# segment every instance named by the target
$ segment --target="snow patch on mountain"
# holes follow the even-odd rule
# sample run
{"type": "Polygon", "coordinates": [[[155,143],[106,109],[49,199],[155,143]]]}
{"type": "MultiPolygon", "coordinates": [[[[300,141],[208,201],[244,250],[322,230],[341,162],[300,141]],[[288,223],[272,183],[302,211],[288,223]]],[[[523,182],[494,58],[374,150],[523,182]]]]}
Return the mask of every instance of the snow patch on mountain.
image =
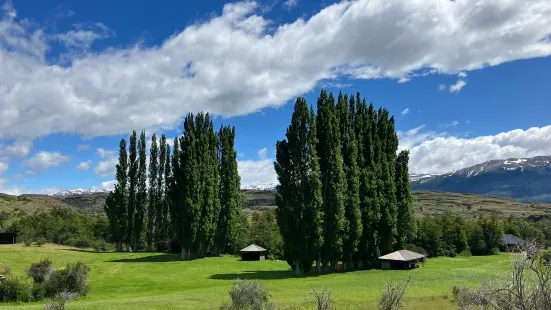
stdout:
{"type": "Polygon", "coordinates": [[[49,196],[63,196],[82,195],[98,193],[108,193],[109,191],[105,189],[91,189],[77,188],[79,189],[74,189],[66,190],[61,192],[49,194],[49,196]]]}

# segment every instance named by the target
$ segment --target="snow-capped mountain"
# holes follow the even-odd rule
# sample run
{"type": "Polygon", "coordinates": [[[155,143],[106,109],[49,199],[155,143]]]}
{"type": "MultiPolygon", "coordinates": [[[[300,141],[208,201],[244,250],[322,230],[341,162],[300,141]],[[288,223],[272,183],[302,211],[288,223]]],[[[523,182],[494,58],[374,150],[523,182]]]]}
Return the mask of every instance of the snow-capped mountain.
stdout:
{"type": "Polygon", "coordinates": [[[275,190],[278,184],[277,182],[275,183],[266,183],[247,185],[243,186],[242,189],[247,190],[275,190]]]}
{"type": "Polygon", "coordinates": [[[477,165],[443,174],[419,177],[410,178],[413,190],[434,190],[451,192],[483,194],[513,198],[527,202],[534,201],[551,202],[551,156],[539,156],[531,158],[513,158],[497,160],[491,160],[477,165]]]}
{"type": "Polygon", "coordinates": [[[66,190],[61,192],[49,194],[51,196],[65,196],[80,195],[84,195],[98,193],[108,193],[109,191],[105,189],[89,189],[77,188],[79,189],[74,189],[66,190]]]}

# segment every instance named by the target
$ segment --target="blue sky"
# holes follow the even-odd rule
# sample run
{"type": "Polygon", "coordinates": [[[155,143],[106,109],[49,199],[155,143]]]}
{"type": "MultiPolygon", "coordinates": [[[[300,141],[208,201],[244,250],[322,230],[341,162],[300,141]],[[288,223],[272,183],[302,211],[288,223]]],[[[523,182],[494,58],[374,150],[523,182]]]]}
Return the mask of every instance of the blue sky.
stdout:
{"type": "Polygon", "coordinates": [[[275,141],[284,138],[296,96],[303,96],[313,105],[322,87],[334,92],[359,93],[377,106],[385,106],[396,116],[401,148],[411,150],[410,173],[438,173],[466,167],[491,159],[551,155],[551,91],[549,80],[551,67],[551,2],[544,0],[533,0],[528,3],[489,1],[475,5],[475,0],[452,1],[436,0],[407,2],[374,0],[342,1],[271,0],[252,2],[192,1],[47,1],[14,0],[3,3],[0,18],[0,109],[3,121],[0,125],[0,193],[46,193],[75,188],[108,188],[112,183],[119,139],[128,136],[132,129],[145,130],[148,134],[165,132],[170,139],[181,134],[181,119],[187,112],[210,111],[215,117],[215,127],[223,123],[236,126],[239,167],[243,185],[274,182],[273,162],[275,141]]]}

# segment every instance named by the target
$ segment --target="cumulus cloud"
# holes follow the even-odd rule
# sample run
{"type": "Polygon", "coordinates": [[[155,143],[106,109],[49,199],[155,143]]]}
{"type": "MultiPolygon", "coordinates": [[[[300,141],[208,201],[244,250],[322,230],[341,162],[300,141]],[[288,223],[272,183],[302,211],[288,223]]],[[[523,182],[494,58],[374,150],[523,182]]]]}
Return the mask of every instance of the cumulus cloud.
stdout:
{"type": "Polygon", "coordinates": [[[446,84],[439,84],[438,89],[439,91],[443,91],[446,90],[447,86],[446,84]]]}
{"type": "Polygon", "coordinates": [[[14,143],[11,144],[4,148],[5,149],[0,148],[0,155],[4,155],[8,157],[23,157],[29,154],[32,148],[33,142],[31,139],[16,139],[14,143]]]}
{"type": "Polygon", "coordinates": [[[76,167],[77,171],[78,170],[84,171],[89,169],[92,162],[92,160],[87,160],[89,161],[80,162],[76,167]]]}
{"type": "Polygon", "coordinates": [[[40,172],[45,170],[51,167],[56,167],[65,162],[70,161],[70,156],[64,155],[59,152],[52,152],[42,151],[37,153],[29,159],[22,162],[22,165],[30,169],[34,172],[40,172]]]}
{"type": "Polygon", "coordinates": [[[93,190],[108,190],[110,191],[114,189],[116,182],[116,180],[109,180],[111,181],[107,181],[103,182],[100,184],[91,188],[93,190]]]}
{"type": "Polygon", "coordinates": [[[409,136],[400,137],[400,147],[410,149],[410,172],[415,173],[442,173],[464,168],[490,160],[497,159],[531,157],[545,155],[551,155],[551,125],[544,127],[534,127],[526,130],[518,129],[493,135],[470,138],[462,138],[441,133],[424,132],[420,130],[409,136]]]}
{"type": "Polygon", "coordinates": [[[90,145],[84,144],[79,144],[77,147],[77,151],[85,151],[90,149],[90,145]]]}
{"type": "Polygon", "coordinates": [[[241,186],[243,187],[248,185],[263,184],[267,183],[269,184],[277,182],[277,177],[274,170],[273,163],[273,159],[263,159],[256,161],[252,160],[238,161],[238,166],[239,174],[241,178],[241,186]]]}
{"type": "Polygon", "coordinates": [[[116,151],[112,151],[106,150],[102,148],[97,148],[96,153],[102,160],[99,161],[94,169],[95,176],[104,177],[113,176],[116,171],[116,166],[118,162],[118,157],[116,151]]]}
{"type": "Polygon", "coordinates": [[[463,87],[467,85],[467,83],[463,80],[459,80],[454,84],[449,86],[449,89],[451,93],[459,92],[463,87]]]}
{"type": "Polygon", "coordinates": [[[465,78],[467,75],[467,73],[463,71],[459,73],[458,76],[460,78],[465,78]]]}
{"type": "MultiPolygon", "coordinates": [[[[298,19],[288,24],[276,25],[262,15],[260,5],[252,1],[224,5],[221,13],[208,20],[195,23],[156,46],[137,45],[126,48],[109,48],[102,51],[70,53],[66,67],[51,63],[45,55],[51,43],[51,37],[23,20],[18,20],[14,9],[6,10],[0,25],[0,108],[4,117],[0,127],[0,135],[6,137],[34,137],[60,132],[81,134],[88,137],[105,135],[126,134],[135,128],[163,130],[176,127],[185,113],[206,110],[217,116],[245,115],[270,106],[276,107],[313,89],[319,81],[345,77],[366,79],[383,78],[399,79],[438,73],[455,74],[515,60],[551,55],[551,42],[547,39],[551,30],[551,2],[544,0],[518,1],[405,1],[360,0],[340,2],[327,7],[308,19],[298,19]]],[[[86,46],[92,37],[67,33],[63,36],[86,46]]]]}
{"type": "Polygon", "coordinates": [[[55,39],[59,41],[65,45],[70,48],[85,49],[89,49],[93,42],[97,40],[107,38],[112,35],[109,30],[103,23],[97,23],[89,26],[77,24],[73,26],[77,29],[74,29],[68,32],[55,35],[55,39]]]}
{"type": "Polygon", "coordinates": [[[9,166],[7,158],[0,158],[0,176],[7,170],[9,166]]]}
{"type": "Polygon", "coordinates": [[[408,114],[409,114],[410,110],[409,108],[405,108],[401,113],[402,116],[404,116],[408,114]]]}
{"type": "Polygon", "coordinates": [[[263,148],[258,151],[258,155],[259,159],[263,160],[266,159],[268,153],[268,149],[267,148],[263,148]]]}

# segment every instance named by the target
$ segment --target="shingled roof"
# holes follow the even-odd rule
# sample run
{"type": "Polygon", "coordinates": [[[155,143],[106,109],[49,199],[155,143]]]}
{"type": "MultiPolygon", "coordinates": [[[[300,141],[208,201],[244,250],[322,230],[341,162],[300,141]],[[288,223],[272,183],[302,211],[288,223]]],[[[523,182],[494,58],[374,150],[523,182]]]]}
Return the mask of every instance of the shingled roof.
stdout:
{"type": "Polygon", "coordinates": [[[525,245],[526,243],[527,242],[514,235],[510,234],[504,234],[502,241],[504,245],[525,245]]]}
{"type": "Polygon", "coordinates": [[[248,246],[241,250],[239,251],[242,252],[262,252],[267,250],[263,248],[254,244],[252,244],[248,246]]]}
{"type": "Polygon", "coordinates": [[[378,258],[381,260],[405,261],[410,261],[420,259],[425,257],[427,256],[418,253],[407,250],[400,250],[385,255],[378,258]]]}

